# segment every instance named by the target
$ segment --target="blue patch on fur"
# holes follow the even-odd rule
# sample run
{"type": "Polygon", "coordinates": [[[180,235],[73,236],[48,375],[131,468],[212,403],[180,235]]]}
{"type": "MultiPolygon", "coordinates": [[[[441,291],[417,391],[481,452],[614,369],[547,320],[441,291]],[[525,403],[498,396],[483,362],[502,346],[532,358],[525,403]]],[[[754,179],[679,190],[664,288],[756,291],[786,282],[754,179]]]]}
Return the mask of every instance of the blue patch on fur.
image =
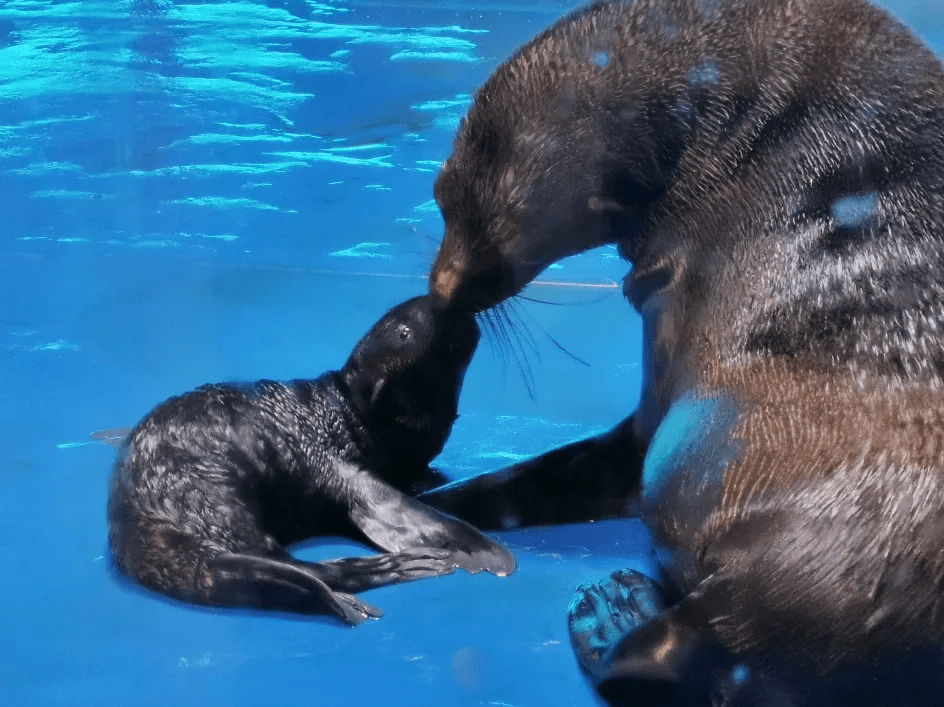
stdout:
{"type": "Polygon", "coordinates": [[[687,474],[695,486],[696,491],[712,486],[719,488],[725,468],[739,456],[740,446],[731,436],[737,417],[737,408],[732,401],[723,397],[698,397],[687,394],[674,403],[658,428],[648,450],[643,469],[643,488],[646,495],[657,493],[680,474],[687,474]]]}
{"type": "Polygon", "coordinates": [[[748,680],[750,676],[750,668],[745,664],[742,663],[737,665],[732,669],[730,677],[733,684],[738,687],[743,686],[748,680]]]}
{"type": "Polygon", "coordinates": [[[832,216],[838,226],[850,228],[863,227],[877,217],[879,204],[878,196],[874,191],[859,195],[845,196],[834,201],[831,208],[832,216]]]}

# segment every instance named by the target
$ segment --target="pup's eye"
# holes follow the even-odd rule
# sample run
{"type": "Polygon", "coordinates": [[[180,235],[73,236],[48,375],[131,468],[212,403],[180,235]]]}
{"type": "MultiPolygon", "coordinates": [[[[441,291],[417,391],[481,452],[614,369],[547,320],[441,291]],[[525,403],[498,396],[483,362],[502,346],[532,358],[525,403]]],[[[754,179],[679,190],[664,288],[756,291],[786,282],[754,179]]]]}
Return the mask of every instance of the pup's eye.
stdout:
{"type": "Polygon", "coordinates": [[[400,342],[405,342],[410,339],[411,335],[411,330],[409,326],[405,325],[400,325],[398,328],[398,338],[400,342]]]}

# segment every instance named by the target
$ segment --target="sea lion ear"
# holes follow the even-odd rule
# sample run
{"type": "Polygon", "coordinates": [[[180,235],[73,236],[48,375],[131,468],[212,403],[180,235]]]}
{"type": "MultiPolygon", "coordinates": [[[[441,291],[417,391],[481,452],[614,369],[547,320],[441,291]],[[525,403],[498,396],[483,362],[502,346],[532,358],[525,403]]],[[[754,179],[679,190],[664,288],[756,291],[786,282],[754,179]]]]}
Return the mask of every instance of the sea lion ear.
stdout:
{"type": "Polygon", "coordinates": [[[370,405],[374,405],[379,397],[387,381],[386,377],[381,377],[374,383],[369,400],[370,405]]]}

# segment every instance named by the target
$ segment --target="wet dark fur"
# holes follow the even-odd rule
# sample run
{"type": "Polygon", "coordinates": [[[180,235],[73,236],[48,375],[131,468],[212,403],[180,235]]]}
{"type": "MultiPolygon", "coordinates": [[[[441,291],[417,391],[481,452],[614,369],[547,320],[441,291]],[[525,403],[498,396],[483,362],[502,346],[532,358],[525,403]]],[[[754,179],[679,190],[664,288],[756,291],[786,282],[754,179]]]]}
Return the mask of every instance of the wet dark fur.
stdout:
{"type": "MultiPolygon", "coordinates": [[[[579,660],[609,701],[617,703],[641,684],[698,685],[697,700],[734,704],[761,683],[807,670],[823,679],[930,650],[938,667],[944,628],[944,78],[939,60],[889,15],[859,0],[636,0],[631,3],[597,3],[566,18],[517,51],[479,90],[435,186],[447,229],[430,277],[430,291],[439,303],[477,312],[513,296],[554,260],[612,242],[632,265],[623,291],[644,320],[644,383],[638,410],[607,435],[568,446],[511,468],[426,494],[423,500],[484,527],[575,521],[642,513],[660,546],[667,608],[647,631],[616,630],[611,611],[572,627],[579,660]],[[726,695],[687,658],[701,641],[762,667],[756,679],[726,695]],[[610,652],[586,650],[592,633],[610,652]]],[[[762,704],[812,704],[811,691],[770,687],[762,704]]]]}
{"type": "Polygon", "coordinates": [[[118,568],[142,585],[176,598],[202,604],[331,614],[353,625],[381,612],[352,595],[359,591],[413,579],[450,573],[458,566],[474,573],[484,569],[503,575],[515,570],[511,554],[464,522],[445,516],[409,496],[442,478],[427,466],[444,446],[455,419],[463,378],[480,336],[473,317],[433,313],[429,298],[420,296],[391,309],[357,345],[344,367],[315,379],[208,385],[160,404],[136,426],[120,449],[109,497],[110,544],[118,568]],[[343,535],[370,543],[388,554],[318,563],[294,560],[284,546],[317,535],[343,535]]]}

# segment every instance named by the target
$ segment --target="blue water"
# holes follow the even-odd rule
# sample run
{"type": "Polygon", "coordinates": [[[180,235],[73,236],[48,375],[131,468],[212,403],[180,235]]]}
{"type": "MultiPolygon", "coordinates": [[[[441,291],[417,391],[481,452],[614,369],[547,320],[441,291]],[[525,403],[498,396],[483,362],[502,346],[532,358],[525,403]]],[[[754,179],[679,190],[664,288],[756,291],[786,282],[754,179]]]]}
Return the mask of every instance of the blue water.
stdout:
{"type": "MultiPolygon", "coordinates": [[[[318,705],[593,705],[568,646],[563,614],[575,586],[619,567],[648,568],[646,536],[635,521],[503,533],[519,560],[519,571],[510,578],[463,574],[370,592],[365,596],[387,614],[354,630],[323,620],[196,609],[156,598],[114,577],[106,557],[105,498],[114,450],[90,439],[92,431],[131,425],[158,401],[206,381],[312,376],[341,365],[355,342],[387,307],[425,290],[425,276],[441,235],[441,220],[431,201],[431,184],[473,90],[514,47],[578,3],[438,0],[315,3],[302,0],[79,2],[12,0],[0,3],[0,550],[0,705],[230,706],[299,703],[318,705]]],[[[556,265],[528,293],[551,304],[523,302],[517,343],[509,350],[486,338],[469,372],[456,429],[438,464],[456,478],[491,469],[606,428],[632,411],[639,390],[639,325],[615,285],[626,269],[609,248],[556,265]]],[[[939,0],[902,0],[891,7],[940,51],[944,46],[944,15],[939,0]]],[[[301,557],[322,558],[366,551],[337,541],[298,549],[301,557]]]]}

